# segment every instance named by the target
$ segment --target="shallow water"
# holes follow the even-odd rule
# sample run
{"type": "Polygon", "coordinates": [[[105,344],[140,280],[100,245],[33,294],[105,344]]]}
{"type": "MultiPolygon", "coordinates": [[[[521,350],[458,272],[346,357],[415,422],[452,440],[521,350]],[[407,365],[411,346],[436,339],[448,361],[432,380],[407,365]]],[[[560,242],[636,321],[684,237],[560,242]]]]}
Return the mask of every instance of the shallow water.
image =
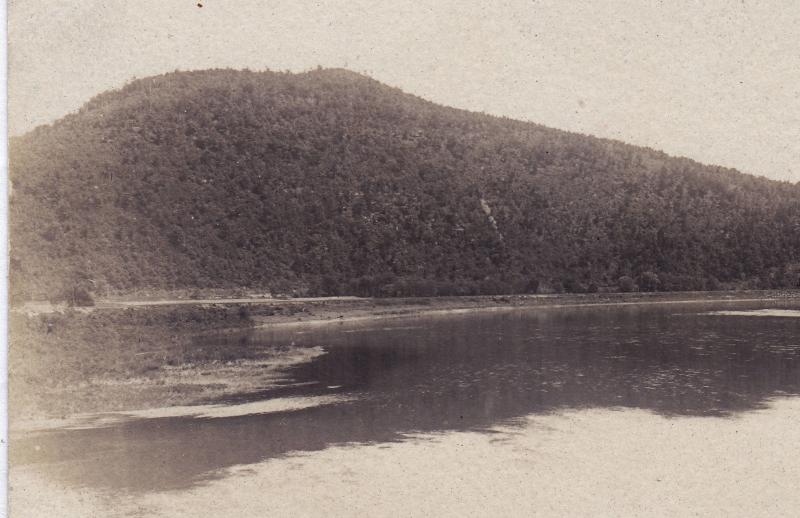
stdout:
{"type": "MultiPolygon", "coordinates": [[[[291,369],[286,387],[211,403],[214,415],[202,411],[189,415],[107,421],[105,427],[38,433],[11,443],[13,471],[43,476],[60,488],[97,490],[107,495],[141,495],[154,492],[192,490],[231,475],[228,468],[254,466],[292,454],[358,445],[387,445],[420,441],[420,434],[461,433],[495,436],[499,428],[528,430],[532,416],[597,409],[637,409],[668,417],[695,416],[709,421],[741,416],[766,407],[772,399],[800,395],[800,318],[786,318],[800,304],[775,302],[532,309],[408,318],[256,332],[244,338],[252,348],[322,346],[326,353],[291,369]],[[281,398],[292,401],[326,401],[321,405],[301,404],[286,410],[254,402],[281,398]],[[225,413],[219,405],[235,405],[238,410],[225,413]],[[764,313],[763,309],[781,310],[778,317],[764,313]],[[748,318],[755,310],[762,318],[748,318]]],[[[206,337],[205,344],[242,343],[242,336],[206,337]]]]}

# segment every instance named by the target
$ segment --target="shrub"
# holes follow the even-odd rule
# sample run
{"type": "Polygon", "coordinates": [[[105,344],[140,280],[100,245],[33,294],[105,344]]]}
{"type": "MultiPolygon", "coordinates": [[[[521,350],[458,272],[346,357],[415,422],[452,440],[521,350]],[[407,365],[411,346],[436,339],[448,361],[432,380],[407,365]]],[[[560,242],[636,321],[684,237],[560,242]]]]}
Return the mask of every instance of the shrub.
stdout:
{"type": "Polygon", "coordinates": [[[63,303],[70,307],[90,307],[95,305],[94,299],[88,289],[78,286],[67,286],[58,291],[57,293],[49,298],[49,301],[54,304],[59,304],[63,303]]]}
{"type": "Polygon", "coordinates": [[[95,305],[93,298],[89,292],[89,291],[84,288],[76,288],[72,290],[71,299],[68,300],[69,305],[76,307],[90,307],[95,305]]]}
{"type": "Polygon", "coordinates": [[[661,283],[658,275],[650,271],[646,271],[639,276],[638,283],[639,286],[642,291],[651,292],[657,291],[661,288],[661,283]]]}
{"type": "Polygon", "coordinates": [[[618,280],[618,285],[620,292],[635,292],[638,288],[634,281],[631,277],[627,276],[621,276],[618,280]]]}
{"type": "Polygon", "coordinates": [[[723,289],[721,282],[714,276],[710,276],[707,281],[706,285],[706,289],[710,291],[718,291],[723,289]]]}
{"type": "Polygon", "coordinates": [[[524,289],[525,294],[526,293],[533,294],[538,293],[540,283],[538,279],[530,279],[524,289]]]}

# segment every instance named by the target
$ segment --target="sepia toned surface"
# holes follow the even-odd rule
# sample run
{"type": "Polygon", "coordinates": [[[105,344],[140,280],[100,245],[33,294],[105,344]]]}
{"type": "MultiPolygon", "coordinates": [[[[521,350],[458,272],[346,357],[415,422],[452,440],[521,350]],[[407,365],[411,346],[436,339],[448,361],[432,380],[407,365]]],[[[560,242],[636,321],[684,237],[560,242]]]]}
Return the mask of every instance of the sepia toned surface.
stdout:
{"type": "MultiPolygon", "coordinates": [[[[226,406],[173,408],[138,413],[97,415],[19,436],[15,442],[12,502],[22,515],[95,513],[121,516],[138,510],[161,516],[188,516],[210,507],[226,515],[350,515],[354,512],[390,516],[402,511],[414,515],[469,515],[682,514],[688,512],[722,516],[747,510],[785,515],[797,504],[792,490],[800,465],[786,450],[798,440],[796,423],[800,413],[795,396],[800,390],[800,371],[795,344],[800,328],[800,304],[731,303],[522,310],[392,319],[262,331],[245,335],[252,349],[287,343],[303,348],[324,346],[324,353],[287,369],[283,386],[224,400],[226,406]],[[37,491],[53,492],[53,500],[36,502],[37,491]]],[[[220,345],[239,340],[234,335],[210,338],[220,345]]]]}
{"type": "Polygon", "coordinates": [[[800,123],[799,7],[788,1],[651,4],[643,2],[269,2],[47,2],[15,0],[9,3],[9,328],[10,516],[28,516],[791,516],[798,507],[800,424],[800,123]]]}
{"type": "Polygon", "coordinates": [[[177,1],[83,1],[64,4],[24,0],[10,2],[10,133],[19,134],[75,110],[93,96],[131,80],[172,71],[223,67],[301,71],[321,66],[347,68],[441,104],[541,123],[553,127],[616,139],[777,179],[800,181],[798,167],[800,58],[797,53],[800,7],[791,0],[747,2],[712,1],[655,3],[632,1],[571,2],[518,0],[497,2],[353,1],[304,2],[274,1],[201,2],[177,1]]]}
{"type": "Polygon", "coordinates": [[[690,513],[706,516],[792,516],[799,503],[794,483],[800,475],[795,455],[787,455],[786,446],[800,442],[796,424],[800,416],[797,400],[776,402],[772,407],[735,419],[684,417],[669,419],[639,410],[586,410],[526,419],[512,428],[499,427],[490,434],[469,432],[417,437],[406,442],[356,447],[336,446],[321,452],[300,454],[227,470],[225,476],[189,490],[111,497],[95,490],[71,491],[19,469],[12,479],[12,510],[18,516],[42,516],[56,512],[62,516],[195,516],[199,513],[245,516],[351,516],[355,513],[373,516],[577,516],[683,516],[690,513]],[[48,494],[48,502],[39,497],[48,494]]]}

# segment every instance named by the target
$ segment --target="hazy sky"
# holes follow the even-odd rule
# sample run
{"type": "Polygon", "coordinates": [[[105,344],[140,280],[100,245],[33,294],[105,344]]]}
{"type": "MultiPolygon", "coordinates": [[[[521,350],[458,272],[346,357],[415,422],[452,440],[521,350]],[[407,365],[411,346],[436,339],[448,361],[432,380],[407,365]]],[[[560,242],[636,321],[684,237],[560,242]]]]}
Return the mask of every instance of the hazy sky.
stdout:
{"type": "Polygon", "coordinates": [[[346,67],[441,104],[533,121],[554,127],[618,139],[772,178],[800,181],[800,2],[795,0],[615,1],[403,1],[201,0],[202,8],[193,0],[73,0],[69,2],[12,0],[9,10],[10,132],[16,135],[75,110],[96,93],[121,86],[128,80],[169,71],[218,67],[303,71],[316,66],[346,67]]]}

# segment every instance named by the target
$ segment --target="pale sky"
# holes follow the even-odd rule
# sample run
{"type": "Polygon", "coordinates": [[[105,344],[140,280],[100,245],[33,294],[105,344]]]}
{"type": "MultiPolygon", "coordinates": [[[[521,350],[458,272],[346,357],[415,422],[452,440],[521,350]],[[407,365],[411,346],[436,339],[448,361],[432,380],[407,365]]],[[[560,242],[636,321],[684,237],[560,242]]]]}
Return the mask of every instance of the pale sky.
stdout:
{"type": "Polygon", "coordinates": [[[142,0],[11,0],[9,11],[9,128],[16,135],[75,110],[97,93],[124,85],[129,79],[171,71],[222,67],[302,71],[317,67],[345,67],[441,104],[536,122],[552,127],[616,139],[777,179],[800,181],[800,2],[793,0],[617,1],[518,0],[498,1],[405,1],[199,0],[142,0]]]}

